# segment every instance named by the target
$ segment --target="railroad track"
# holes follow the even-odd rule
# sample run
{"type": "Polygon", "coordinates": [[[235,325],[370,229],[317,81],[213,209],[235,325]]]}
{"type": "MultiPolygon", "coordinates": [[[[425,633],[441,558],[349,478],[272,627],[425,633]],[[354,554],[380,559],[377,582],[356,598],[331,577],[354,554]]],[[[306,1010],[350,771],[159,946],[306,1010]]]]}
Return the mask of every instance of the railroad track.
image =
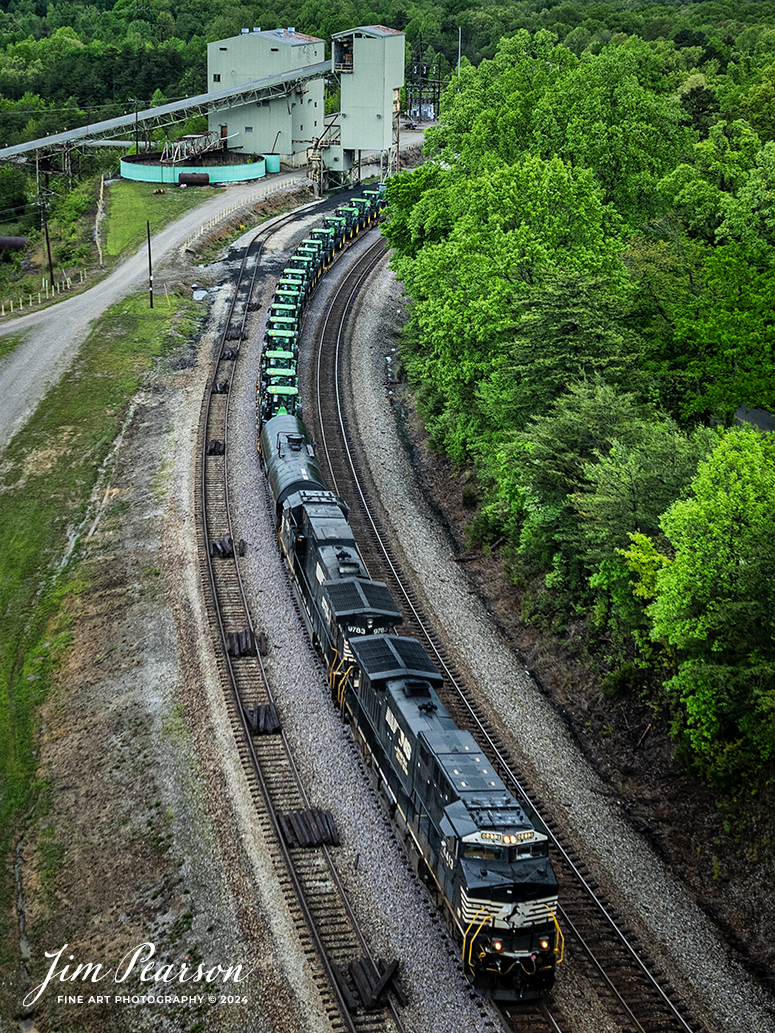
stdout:
{"type": "MultiPolygon", "coordinates": [[[[402,1033],[404,1028],[392,998],[385,1008],[369,1010],[359,1006],[347,983],[348,964],[360,959],[375,977],[385,968],[370,953],[336,871],[331,847],[339,841],[330,812],[312,809],[277,716],[269,680],[261,658],[263,644],[260,630],[254,626],[241,578],[239,558],[244,546],[234,540],[229,502],[228,427],[230,390],[260,269],[261,254],[269,229],[258,233],[244,254],[224,330],[212,356],[212,373],[200,414],[197,480],[197,525],[200,560],[210,625],[216,638],[216,654],[229,718],[261,830],[332,1030],[358,1033],[402,1033]]],[[[295,214],[273,221],[273,230],[295,218],[295,214]]]]}
{"type": "MultiPolygon", "coordinates": [[[[578,856],[568,844],[542,799],[533,793],[471,687],[467,685],[445,649],[442,636],[426,614],[410,580],[402,572],[396,554],[381,527],[376,503],[350,417],[351,407],[340,374],[351,363],[351,335],[348,331],[348,317],[358,296],[387,251],[382,240],[368,249],[353,265],[336,293],[316,343],[317,394],[313,412],[308,410],[306,418],[320,444],[317,455],[331,488],[350,505],[349,521],[371,577],[386,581],[405,616],[401,631],[422,641],[444,675],[445,685],[440,695],[459,727],[470,730],[485,749],[505,783],[534,806],[547,826],[552,842],[552,862],[559,881],[560,921],[566,935],[566,947],[590,982],[603,1008],[621,1030],[627,1033],[701,1033],[701,1029],[679,1005],[672,986],[653,968],[649,956],[638,952],[636,935],[624,926],[578,856]]],[[[551,1033],[569,1029],[562,1018],[551,1014],[546,1003],[539,1002],[503,1009],[502,1018],[508,1029],[551,1033]]]]}

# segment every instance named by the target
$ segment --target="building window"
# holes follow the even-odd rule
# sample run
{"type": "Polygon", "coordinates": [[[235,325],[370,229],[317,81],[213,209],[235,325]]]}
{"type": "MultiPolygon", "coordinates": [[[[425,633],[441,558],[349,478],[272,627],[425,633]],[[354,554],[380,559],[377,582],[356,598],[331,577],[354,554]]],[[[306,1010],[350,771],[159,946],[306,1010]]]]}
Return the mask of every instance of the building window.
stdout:
{"type": "Polygon", "coordinates": [[[253,127],[251,126],[246,126],[244,131],[245,131],[246,135],[248,133],[252,133],[253,131],[253,127]]]}
{"type": "Polygon", "coordinates": [[[220,47],[219,50],[225,52],[227,51],[227,47],[220,47]]]}
{"type": "Polygon", "coordinates": [[[300,131],[303,131],[303,124],[301,124],[300,127],[300,131]]]}
{"type": "Polygon", "coordinates": [[[213,82],[220,82],[221,78],[220,74],[214,74],[213,77],[213,82]]]}

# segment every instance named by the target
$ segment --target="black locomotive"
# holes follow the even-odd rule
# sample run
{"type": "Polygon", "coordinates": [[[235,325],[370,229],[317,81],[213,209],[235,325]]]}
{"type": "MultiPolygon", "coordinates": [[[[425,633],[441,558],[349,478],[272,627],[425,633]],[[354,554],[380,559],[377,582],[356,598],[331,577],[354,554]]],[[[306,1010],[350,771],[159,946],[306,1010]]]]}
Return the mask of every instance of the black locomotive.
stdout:
{"type": "Polygon", "coordinates": [[[557,920],[557,883],[548,856],[548,835],[533,808],[513,797],[469,733],[458,729],[436,693],[443,680],[418,640],[394,634],[402,617],[386,585],[369,579],[347,518],[347,507],[324,484],[306,427],[296,415],[279,415],[262,424],[258,446],[274,500],[280,547],[309,631],[326,659],[332,696],[352,728],[394,819],[405,834],[414,867],[424,878],[444,912],[448,928],[461,944],[465,975],[483,993],[498,1000],[513,1001],[541,995],[553,985],[556,964],[562,960],[563,938],[557,920]]]}

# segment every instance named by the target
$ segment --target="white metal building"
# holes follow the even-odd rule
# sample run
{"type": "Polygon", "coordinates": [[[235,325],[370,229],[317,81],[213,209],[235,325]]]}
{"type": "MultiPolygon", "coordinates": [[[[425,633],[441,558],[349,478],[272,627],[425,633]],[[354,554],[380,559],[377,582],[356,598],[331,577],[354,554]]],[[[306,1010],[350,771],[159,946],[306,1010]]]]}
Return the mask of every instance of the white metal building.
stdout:
{"type": "Polygon", "coordinates": [[[335,34],[332,38],[333,54],[333,69],[341,78],[341,144],[344,149],[388,151],[393,143],[393,120],[396,91],[404,86],[405,48],[405,34],[382,25],[360,27],[335,34]]]}
{"type": "MultiPolygon", "coordinates": [[[[247,154],[279,154],[284,162],[303,165],[307,157],[307,150],[322,131],[324,111],[324,81],[322,77],[305,81],[284,95],[247,104],[240,104],[209,114],[209,130],[218,132],[230,150],[239,150],[247,154]]],[[[267,31],[244,29],[238,36],[208,44],[208,90],[214,91],[227,86],[234,86],[319,63],[325,59],[324,41],[299,32],[292,27],[267,31]]]]}

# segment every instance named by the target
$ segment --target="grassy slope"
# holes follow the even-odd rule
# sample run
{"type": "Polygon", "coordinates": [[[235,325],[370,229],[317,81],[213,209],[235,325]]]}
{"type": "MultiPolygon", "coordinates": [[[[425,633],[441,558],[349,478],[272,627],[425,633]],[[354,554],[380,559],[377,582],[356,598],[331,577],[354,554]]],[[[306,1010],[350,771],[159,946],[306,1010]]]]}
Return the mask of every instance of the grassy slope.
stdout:
{"type": "Polygon", "coordinates": [[[77,563],[59,568],[82,524],[104,460],[125,418],[130,401],[156,356],[164,353],[170,341],[170,326],[193,303],[179,297],[172,308],[165,305],[150,309],[145,295],[123,300],[98,321],[81,350],[78,363],[48,394],[22,432],[14,438],[6,450],[0,484],[0,536],[6,546],[0,552],[0,849],[7,857],[10,836],[20,814],[34,803],[36,794],[35,708],[46,695],[52,671],[70,645],[68,599],[83,588],[77,563]]]}
{"type": "Polygon", "coordinates": [[[191,209],[213,196],[213,187],[189,187],[184,190],[166,184],[164,194],[154,194],[155,184],[123,181],[110,186],[107,196],[108,230],[106,254],[113,258],[124,253],[136,251],[146,239],[147,233],[146,222],[150,222],[151,232],[156,232],[191,209]]]}

